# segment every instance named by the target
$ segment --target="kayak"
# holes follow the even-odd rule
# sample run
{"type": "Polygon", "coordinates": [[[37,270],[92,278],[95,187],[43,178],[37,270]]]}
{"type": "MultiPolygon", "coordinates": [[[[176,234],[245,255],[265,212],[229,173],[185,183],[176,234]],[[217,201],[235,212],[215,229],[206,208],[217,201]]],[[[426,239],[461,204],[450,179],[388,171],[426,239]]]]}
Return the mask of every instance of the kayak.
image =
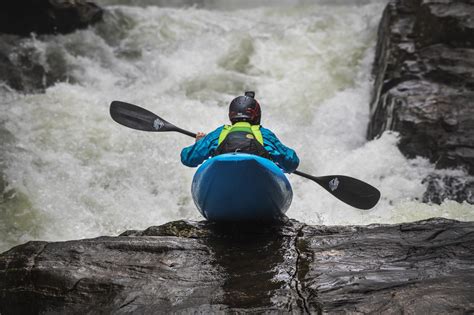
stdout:
{"type": "Polygon", "coordinates": [[[291,204],[293,194],[291,186],[283,171],[273,162],[259,156],[241,153],[227,153],[206,160],[198,169],[193,178],[191,190],[193,199],[198,209],[207,220],[214,221],[268,221],[281,219],[291,204]]]}

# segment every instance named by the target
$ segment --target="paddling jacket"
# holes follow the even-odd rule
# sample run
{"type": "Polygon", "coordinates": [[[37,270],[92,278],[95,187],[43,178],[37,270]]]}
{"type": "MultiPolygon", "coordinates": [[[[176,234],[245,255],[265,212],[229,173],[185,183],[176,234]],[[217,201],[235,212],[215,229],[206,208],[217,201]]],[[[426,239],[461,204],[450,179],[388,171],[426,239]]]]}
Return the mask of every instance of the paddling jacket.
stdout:
{"type": "MultiPolygon", "coordinates": [[[[289,173],[293,172],[299,166],[299,159],[295,151],[283,145],[273,132],[261,126],[260,126],[257,133],[252,132],[256,140],[261,144],[258,134],[260,134],[263,143],[263,147],[270,157],[270,159],[286,172],[289,173]]],[[[195,144],[183,149],[181,153],[181,160],[184,165],[191,167],[196,167],[212,156],[217,155],[216,151],[219,145],[222,144],[227,136],[219,142],[219,138],[223,134],[223,130],[231,128],[224,126],[220,126],[195,143],[195,144]]]]}

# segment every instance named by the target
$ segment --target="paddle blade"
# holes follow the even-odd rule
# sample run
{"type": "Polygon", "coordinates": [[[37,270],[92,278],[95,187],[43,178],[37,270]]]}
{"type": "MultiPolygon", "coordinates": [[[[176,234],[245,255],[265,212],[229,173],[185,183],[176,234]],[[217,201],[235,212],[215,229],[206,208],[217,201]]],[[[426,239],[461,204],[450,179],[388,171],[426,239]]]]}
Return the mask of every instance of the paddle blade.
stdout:
{"type": "Polygon", "coordinates": [[[380,198],[380,191],[369,184],[352,177],[341,175],[335,175],[316,177],[297,171],[293,172],[309,179],[313,180],[334,196],[344,202],[356,208],[366,210],[375,206],[380,198]]]}
{"type": "Polygon", "coordinates": [[[319,177],[320,185],[329,192],[342,201],[354,207],[367,210],[375,206],[380,198],[380,191],[374,187],[360,180],[351,177],[338,175],[319,177]]]}
{"type": "Polygon", "coordinates": [[[119,101],[113,101],[110,106],[110,114],[114,121],[127,127],[139,130],[146,131],[175,131],[178,129],[174,126],[153,113],[145,109],[135,105],[119,101]]]}

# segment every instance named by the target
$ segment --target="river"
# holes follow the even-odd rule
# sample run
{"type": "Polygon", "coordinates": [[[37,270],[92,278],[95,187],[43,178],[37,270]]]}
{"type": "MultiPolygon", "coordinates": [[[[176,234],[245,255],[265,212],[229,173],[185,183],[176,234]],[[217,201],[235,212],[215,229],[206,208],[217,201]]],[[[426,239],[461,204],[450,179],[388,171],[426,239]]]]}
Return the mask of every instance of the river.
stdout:
{"type": "Polygon", "coordinates": [[[146,133],[126,128],[113,122],[109,115],[109,103],[116,99],[143,106],[183,129],[208,132],[227,121],[227,108],[230,101],[247,90],[254,90],[263,110],[262,124],[276,133],[282,142],[296,150],[301,158],[300,170],[318,176],[337,174],[352,176],[368,182],[382,190],[382,199],[373,210],[361,211],[344,204],[310,181],[294,175],[289,175],[294,191],[294,199],[287,216],[309,224],[347,224],[398,223],[439,216],[461,220],[474,220],[474,206],[449,200],[440,205],[423,204],[420,200],[426,188],[422,180],[435,169],[426,159],[407,160],[397,149],[397,134],[388,132],[378,139],[368,142],[365,137],[369,116],[369,106],[372,83],[371,70],[378,26],[386,1],[202,1],[190,7],[187,1],[145,1],[104,0],[97,2],[107,9],[103,22],[88,29],[61,36],[34,36],[20,40],[19,47],[30,50],[33,61],[66,78],[40,93],[20,94],[4,85],[0,85],[0,143],[0,252],[28,240],[63,240],[118,234],[128,229],[140,229],[178,219],[202,220],[191,199],[190,187],[194,169],[181,166],[179,155],[182,147],[192,144],[193,139],[177,133],[146,133]]]}

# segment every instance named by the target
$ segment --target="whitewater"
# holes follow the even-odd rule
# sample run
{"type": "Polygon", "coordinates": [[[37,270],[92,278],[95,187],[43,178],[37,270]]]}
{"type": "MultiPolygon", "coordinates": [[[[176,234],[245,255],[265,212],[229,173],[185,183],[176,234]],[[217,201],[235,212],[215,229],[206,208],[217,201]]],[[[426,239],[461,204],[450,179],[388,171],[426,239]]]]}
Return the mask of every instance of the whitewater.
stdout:
{"type": "MultiPolygon", "coordinates": [[[[129,229],[140,229],[174,220],[203,220],[191,199],[190,186],[195,169],[185,167],[180,162],[180,149],[193,143],[193,139],[178,133],[147,133],[126,128],[112,121],[109,115],[110,101],[120,100],[144,107],[176,125],[187,130],[208,132],[227,122],[227,110],[230,100],[248,90],[254,90],[262,108],[262,125],[274,131],[283,143],[297,151],[301,161],[299,170],[318,176],[337,174],[352,176],[372,184],[382,192],[382,198],[376,207],[368,211],[354,209],[333,197],[313,182],[294,175],[288,175],[294,190],[293,202],[287,214],[291,218],[310,224],[358,224],[406,222],[438,216],[461,220],[474,220],[474,206],[449,200],[440,205],[420,203],[426,187],[422,180],[435,168],[424,158],[406,159],[397,148],[397,134],[388,132],[373,141],[366,140],[372,82],[371,71],[378,26],[386,1],[289,1],[250,3],[226,5],[206,1],[200,6],[154,6],[146,2],[125,5],[126,1],[102,2],[106,10],[103,22],[87,29],[60,36],[32,36],[21,40],[18,46],[32,51],[31,59],[51,71],[61,71],[67,79],[48,88],[45,92],[25,94],[14,91],[5,84],[0,85],[0,192],[0,252],[30,240],[65,240],[118,234],[129,229]]],[[[445,171],[463,176],[462,170],[451,170],[445,171]]]]}

